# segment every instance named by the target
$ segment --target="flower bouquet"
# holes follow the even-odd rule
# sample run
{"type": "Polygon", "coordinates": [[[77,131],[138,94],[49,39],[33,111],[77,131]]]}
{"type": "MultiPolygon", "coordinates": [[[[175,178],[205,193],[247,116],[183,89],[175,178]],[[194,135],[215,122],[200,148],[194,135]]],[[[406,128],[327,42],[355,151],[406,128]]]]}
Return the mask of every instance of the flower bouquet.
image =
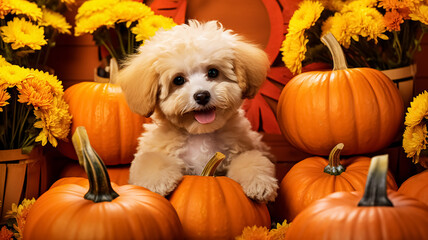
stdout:
{"type": "Polygon", "coordinates": [[[28,153],[39,143],[44,146],[49,142],[52,146],[57,147],[57,139],[65,139],[70,129],[71,116],[68,110],[68,106],[63,99],[63,87],[60,81],[54,76],[42,71],[22,67],[6,62],[4,58],[0,58],[0,150],[9,149],[22,149],[22,153],[28,153]]]}
{"type": "Polygon", "coordinates": [[[70,34],[71,25],[67,22],[65,18],[61,13],[66,10],[68,5],[73,4],[75,0],[36,0],[32,1],[22,0],[1,0],[0,5],[0,54],[9,62],[21,66],[46,70],[46,64],[49,54],[51,48],[55,46],[55,41],[58,34],[70,34]]]}
{"type": "Polygon", "coordinates": [[[331,57],[327,49],[320,41],[320,37],[328,32],[332,33],[342,46],[348,61],[349,67],[369,67],[381,70],[391,69],[411,65],[414,61],[415,52],[422,50],[420,44],[424,35],[428,30],[428,6],[426,1],[414,0],[382,0],[378,1],[370,0],[349,0],[345,1],[337,0],[304,0],[290,19],[288,32],[281,48],[283,55],[282,60],[292,73],[297,74],[301,72],[302,66],[315,62],[332,63],[331,57]]]}
{"type": "Polygon", "coordinates": [[[428,168],[428,152],[427,148],[428,144],[428,92],[424,90],[424,92],[415,97],[411,103],[411,105],[408,109],[405,120],[405,124],[406,128],[403,134],[403,147],[406,154],[408,158],[412,158],[415,164],[420,163],[423,167],[428,168]]]}
{"type": "Polygon", "coordinates": [[[172,19],[161,15],[155,15],[151,8],[141,2],[126,0],[88,0],[79,7],[76,17],[75,36],[79,36],[85,34],[91,34],[95,43],[107,51],[110,58],[116,59],[119,63],[129,55],[135,53],[138,47],[147,39],[154,35],[156,31],[162,28],[167,30],[176,25],[172,19]]]}

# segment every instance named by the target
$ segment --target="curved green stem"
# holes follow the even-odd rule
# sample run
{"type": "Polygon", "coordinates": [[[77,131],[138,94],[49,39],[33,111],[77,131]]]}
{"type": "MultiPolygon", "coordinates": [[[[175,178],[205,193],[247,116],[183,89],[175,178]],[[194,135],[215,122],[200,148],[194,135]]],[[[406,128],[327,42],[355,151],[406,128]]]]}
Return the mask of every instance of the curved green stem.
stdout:
{"type": "Polygon", "coordinates": [[[122,36],[120,30],[117,28],[121,26],[118,26],[114,28],[116,32],[117,37],[119,41],[119,45],[123,56],[126,56],[127,53],[125,49],[124,42],[122,38],[122,36]]]}
{"type": "Polygon", "coordinates": [[[329,174],[332,175],[340,175],[343,171],[344,173],[345,169],[340,163],[340,153],[344,146],[344,144],[343,143],[339,143],[333,148],[329,155],[328,161],[328,165],[324,168],[324,172],[329,174]]]}
{"type": "Polygon", "coordinates": [[[333,70],[343,70],[348,68],[347,65],[345,56],[343,51],[340,45],[334,36],[329,32],[321,38],[322,43],[326,45],[328,48],[332,56],[333,62],[333,70]]]}
{"type": "Polygon", "coordinates": [[[225,155],[219,152],[216,152],[206,165],[201,174],[201,176],[214,176],[216,170],[219,164],[225,159],[225,155]]]}
{"type": "Polygon", "coordinates": [[[110,179],[106,168],[104,164],[101,159],[91,146],[89,140],[86,130],[82,125],[76,128],[75,132],[72,137],[72,141],[79,160],[79,164],[83,166],[88,177],[89,183],[89,189],[84,198],[91,201],[96,202],[103,202],[107,201],[109,202],[113,200],[119,196],[113,189],[111,185],[110,179]]]}
{"type": "Polygon", "coordinates": [[[387,183],[388,161],[388,155],[384,154],[386,155],[376,156],[371,159],[371,163],[369,168],[369,172],[367,178],[365,189],[363,197],[358,204],[358,206],[365,206],[369,207],[374,206],[393,206],[392,202],[389,199],[387,195],[387,183]]]}

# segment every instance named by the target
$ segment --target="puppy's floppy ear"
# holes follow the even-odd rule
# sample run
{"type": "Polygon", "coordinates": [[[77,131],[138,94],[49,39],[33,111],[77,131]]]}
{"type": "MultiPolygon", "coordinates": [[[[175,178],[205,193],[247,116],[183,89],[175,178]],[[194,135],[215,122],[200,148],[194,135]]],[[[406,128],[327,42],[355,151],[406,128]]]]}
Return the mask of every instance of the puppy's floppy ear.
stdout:
{"type": "Polygon", "coordinates": [[[235,62],[234,60],[235,68],[235,73],[237,76],[238,83],[242,90],[243,94],[242,98],[253,98],[256,94],[259,89],[266,78],[267,72],[270,66],[270,64],[266,53],[261,49],[255,45],[244,41],[240,39],[234,49],[235,51],[235,62]]]}
{"type": "Polygon", "coordinates": [[[117,83],[121,86],[128,104],[131,110],[146,117],[150,117],[155,108],[159,85],[158,79],[158,75],[153,67],[155,59],[147,56],[143,56],[143,54],[138,54],[133,56],[132,56],[124,63],[124,67],[119,73],[117,79],[117,83]]]}

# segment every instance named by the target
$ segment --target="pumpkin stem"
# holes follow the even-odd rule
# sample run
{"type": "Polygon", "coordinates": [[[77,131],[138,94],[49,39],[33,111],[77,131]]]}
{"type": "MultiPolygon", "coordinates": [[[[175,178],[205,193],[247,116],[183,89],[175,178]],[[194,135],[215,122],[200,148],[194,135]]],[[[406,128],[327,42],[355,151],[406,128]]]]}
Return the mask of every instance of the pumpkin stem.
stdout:
{"type": "Polygon", "coordinates": [[[201,176],[214,176],[216,170],[219,164],[225,159],[225,155],[219,152],[216,152],[212,158],[209,161],[204,168],[201,174],[201,176]]]}
{"type": "Polygon", "coordinates": [[[84,198],[91,201],[96,202],[102,202],[106,201],[109,202],[119,196],[113,189],[111,185],[109,176],[106,167],[101,159],[95,151],[90,144],[88,136],[86,130],[82,125],[76,128],[75,132],[72,137],[72,141],[79,160],[79,164],[84,167],[86,173],[88,177],[89,183],[89,189],[84,198]]]}
{"type": "Polygon", "coordinates": [[[368,174],[364,193],[363,197],[358,204],[358,206],[393,206],[392,202],[389,199],[387,195],[387,183],[388,161],[388,155],[386,154],[384,155],[376,156],[371,159],[371,161],[368,174]]]}
{"type": "Polygon", "coordinates": [[[347,65],[346,59],[343,51],[340,45],[332,33],[328,32],[330,33],[328,33],[321,37],[321,42],[322,40],[323,44],[327,46],[332,56],[333,62],[333,70],[344,70],[348,68],[347,65]]]}
{"type": "Polygon", "coordinates": [[[332,175],[340,175],[341,173],[345,171],[345,169],[340,163],[340,153],[344,146],[344,144],[343,143],[339,143],[333,148],[329,155],[328,165],[324,168],[324,172],[329,174],[332,175]]]}

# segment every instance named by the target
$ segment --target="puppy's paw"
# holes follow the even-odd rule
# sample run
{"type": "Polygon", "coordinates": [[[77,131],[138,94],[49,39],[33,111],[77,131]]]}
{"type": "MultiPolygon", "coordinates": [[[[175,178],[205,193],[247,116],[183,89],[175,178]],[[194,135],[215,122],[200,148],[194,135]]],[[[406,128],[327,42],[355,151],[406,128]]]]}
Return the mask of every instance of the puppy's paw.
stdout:
{"type": "Polygon", "coordinates": [[[182,173],[183,163],[173,158],[161,153],[147,152],[149,153],[138,154],[132,163],[130,169],[129,183],[135,185],[144,187],[163,196],[167,195],[175,189],[181,180],[183,175],[182,173]]]}
{"type": "Polygon", "coordinates": [[[163,176],[159,176],[159,179],[158,179],[154,182],[150,184],[147,184],[145,187],[151,191],[159,194],[163,196],[165,196],[172,192],[177,186],[181,180],[182,179],[182,175],[181,173],[179,174],[171,172],[172,173],[164,174],[163,176]]]}
{"type": "Polygon", "coordinates": [[[253,199],[257,201],[264,202],[274,201],[277,195],[278,184],[276,179],[268,176],[256,176],[250,181],[248,181],[241,183],[244,192],[248,197],[253,199]]]}
{"type": "Polygon", "coordinates": [[[242,186],[243,190],[247,196],[255,200],[264,202],[273,201],[277,195],[278,184],[275,175],[275,167],[273,163],[259,151],[255,150],[251,150],[241,154],[232,159],[228,169],[227,176],[238,182],[242,186]]]}

